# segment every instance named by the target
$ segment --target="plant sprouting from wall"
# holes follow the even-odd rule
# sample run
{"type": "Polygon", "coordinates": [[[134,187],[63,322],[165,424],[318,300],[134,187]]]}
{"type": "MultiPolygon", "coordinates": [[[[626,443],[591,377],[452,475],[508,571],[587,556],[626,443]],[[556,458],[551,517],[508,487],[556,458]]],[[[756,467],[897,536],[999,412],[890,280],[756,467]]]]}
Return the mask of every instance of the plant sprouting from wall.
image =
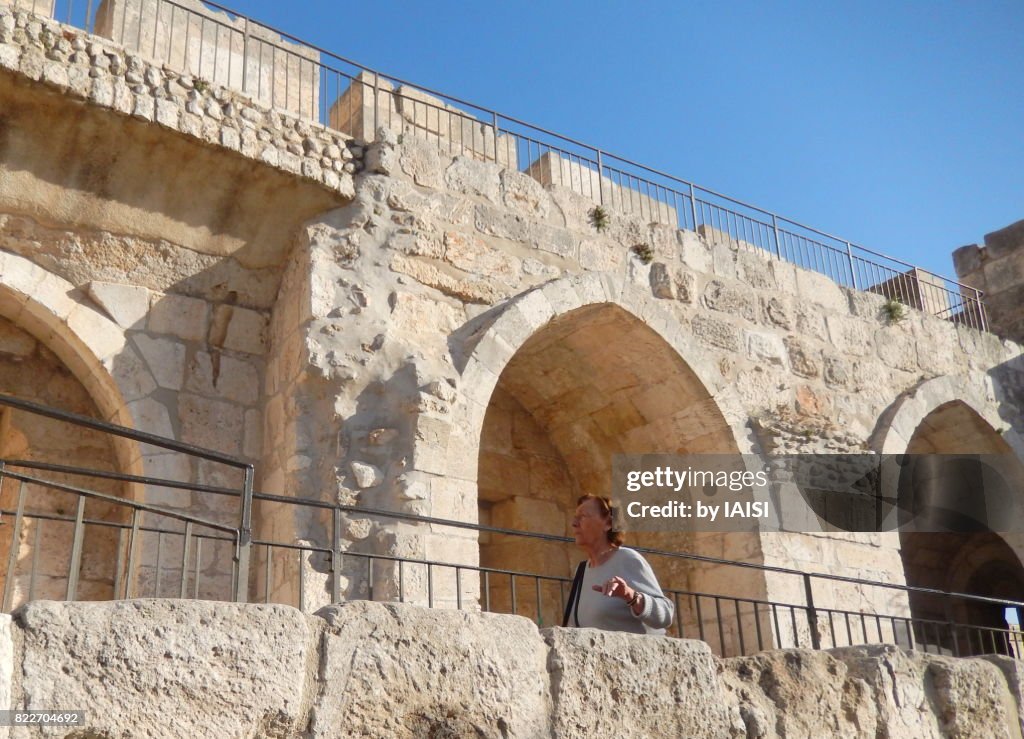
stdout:
{"type": "Polygon", "coordinates": [[[597,206],[589,212],[590,221],[593,226],[598,232],[602,232],[606,230],[610,223],[610,218],[608,213],[601,206],[597,206]]]}
{"type": "Polygon", "coordinates": [[[894,298],[890,298],[881,306],[881,312],[889,325],[897,323],[908,317],[907,308],[904,304],[894,298]]]}
{"type": "Polygon", "coordinates": [[[635,244],[631,249],[632,253],[636,255],[642,263],[646,265],[652,262],[654,254],[650,247],[646,244],[635,244]]]}

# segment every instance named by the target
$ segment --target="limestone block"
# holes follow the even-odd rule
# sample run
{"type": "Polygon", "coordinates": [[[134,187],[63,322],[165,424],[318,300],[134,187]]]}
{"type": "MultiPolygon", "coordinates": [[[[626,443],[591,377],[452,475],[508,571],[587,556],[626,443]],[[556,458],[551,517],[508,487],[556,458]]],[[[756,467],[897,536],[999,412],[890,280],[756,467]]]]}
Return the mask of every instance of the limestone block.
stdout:
{"type": "Polygon", "coordinates": [[[244,437],[244,409],[232,403],[213,400],[189,393],[183,393],[179,396],[178,407],[181,430],[182,441],[235,456],[240,452],[241,444],[244,437]]]}
{"type": "Polygon", "coordinates": [[[808,343],[794,336],[789,336],[784,341],[789,357],[790,365],[794,373],[803,377],[813,378],[819,376],[821,369],[820,350],[815,349],[808,343]]]}
{"type": "Polygon", "coordinates": [[[762,297],[760,301],[762,322],[766,325],[773,326],[789,330],[793,324],[791,307],[785,299],[774,297],[762,297]]]}
{"type": "Polygon", "coordinates": [[[742,251],[737,254],[737,276],[751,287],[762,290],[775,290],[777,286],[775,272],[772,268],[775,262],[764,253],[742,251]]]}
{"type": "Polygon", "coordinates": [[[513,287],[519,283],[520,261],[515,257],[485,242],[479,238],[454,231],[447,231],[444,235],[444,259],[454,266],[467,272],[498,278],[513,287]]]}
{"type": "Polygon", "coordinates": [[[259,397],[259,376],[257,368],[251,363],[225,354],[205,352],[197,352],[186,369],[185,390],[212,397],[221,398],[246,405],[252,405],[259,397]]]}
{"type": "Polygon", "coordinates": [[[905,371],[914,371],[918,369],[917,358],[918,354],[915,339],[911,336],[909,331],[904,331],[899,325],[878,329],[875,333],[875,344],[878,357],[889,367],[905,371]]]}
{"type": "Polygon", "coordinates": [[[502,202],[505,206],[511,209],[540,220],[546,220],[553,209],[553,203],[551,197],[541,184],[531,177],[523,173],[510,169],[501,169],[500,178],[502,202]]]}
{"type": "Polygon", "coordinates": [[[164,338],[154,338],[145,334],[135,333],[131,338],[145,360],[158,386],[174,390],[180,390],[183,384],[186,354],[185,346],[173,340],[164,338]]]}
{"type": "Polygon", "coordinates": [[[548,735],[549,704],[546,648],[532,623],[522,618],[490,614],[477,615],[367,602],[351,602],[322,609],[319,614],[328,624],[323,639],[322,683],[326,686],[344,686],[344,690],[325,689],[315,698],[311,726],[311,737],[387,736],[402,739],[424,736],[496,736],[529,739],[548,735]]]}
{"type": "Polygon", "coordinates": [[[828,311],[846,315],[850,309],[847,294],[839,285],[829,278],[817,272],[804,269],[796,269],[796,286],[800,297],[807,301],[818,304],[828,311]]]}
{"type": "Polygon", "coordinates": [[[627,251],[614,241],[602,238],[594,238],[581,241],[579,248],[579,257],[580,265],[585,269],[604,272],[613,272],[622,267],[627,257],[627,251]]]}
{"type": "Polygon", "coordinates": [[[730,736],[733,719],[722,700],[715,661],[707,644],[699,641],[637,635],[588,629],[566,629],[554,628],[541,631],[550,649],[548,664],[551,672],[553,704],[552,733],[554,737],[591,737],[608,736],[718,738],[730,736]]]}
{"type": "Polygon", "coordinates": [[[740,333],[738,328],[729,322],[703,315],[696,315],[692,322],[692,331],[699,341],[707,345],[731,351],[738,351],[740,347],[740,333]]]}
{"type": "Polygon", "coordinates": [[[865,356],[873,354],[876,326],[871,323],[857,318],[835,315],[829,315],[827,319],[827,328],[830,339],[837,349],[852,356],[865,356]]]}
{"type": "Polygon", "coordinates": [[[149,310],[150,298],[149,290],[143,287],[99,281],[94,280],[88,283],[86,288],[89,295],[120,327],[128,329],[145,329],[145,319],[149,310]]]}
{"type": "Polygon", "coordinates": [[[444,163],[435,142],[426,141],[415,137],[407,137],[400,148],[400,165],[403,172],[410,177],[418,185],[439,189],[443,189],[443,177],[444,163]]]}
{"type": "Polygon", "coordinates": [[[68,328],[84,343],[88,346],[93,354],[101,360],[110,357],[121,350],[125,343],[124,333],[116,326],[96,311],[85,305],[78,305],[69,312],[66,320],[68,328]]]}
{"type": "Polygon", "coordinates": [[[153,298],[148,329],[154,333],[171,335],[187,340],[202,341],[206,339],[208,319],[208,305],[204,300],[178,295],[168,294],[164,295],[156,294],[153,298]]]}
{"type": "Polygon", "coordinates": [[[774,334],[749,331],[744,331],[747,354],[754,362],[785,366],[786,361],[786,349],[780,337],[774,334]]]}
{"type": "Polygon", "coordinates": [[[375,487],[381,484],[384,480],[384,476],[381,470],[375,466],[370,464],[358,461],[354,461],[350,463],[350,468],[357,485],[363,489],[375,487]]]}
{"type": "Polygon", "coordinates": [[[157,385],[147,365],[140,357],[134,348],[129,343],[120,352],[102,362],[115,380],[125,400],[130,401],[147,396],[156,389],[157,385]]]}
{"type": "Polygon", "coordinates": [[[155,399],[148,397],[128,403],[128,408],[132,418],[135,429],[149,433],[172,438],[174,435],[168,411],[164,405],[155,399]]]}
{"type": "Polygon", "coordinates": [[[390,263],[392,269],[397,272],[408,275],[422,284],[435,289],[440,292],[468,303],[492,304],[507,296],[510,289],[486,278],[473,278],[453,274],[445,269],[443,265],[416,257],[408,257],[396,253],[390,263]]]}
{"type": "MultiPolygon", "coordinates": [[[[304,689],[309,676],[314,628],[296,609],[277,605],[240,605],[212,602],[171,600],[136,600],[102,603],[35,601],[17,612],[24,640],[23,675],[24,709],[83,706],[88,724],[78,728],[83,735],[108,736],[140,735],[190,738],[201,736],[285,736],[301,730],[304,689]]],[[[63,735],[66,731],[51,730],[48,735],[63,735]]]]}
{"type": "Polygon", "coordinates": [[[450,190],[478,197],[482,197],[496,204],[500,202],[500,178],[501,168],[490,162],[483,162],[464,156],[457,156],[454,161],[447,169],[445,173],[445,183],[450,190]]]}
{"type": "Polygon", "coordinates": [[[231,311],[223,346],[227,349],[257,355],[262,355],[266,352],[267,340],[267,319],[263,313],[239,307],[221,306],[231,311]]]}
{"type": "Polygon", "coordinates": [[[703,304],[714,310],[733,314],[752,322],[756,321],[757,309],[757,299],[755,295],[743,287],[728,284],[719,280],[710,281],[703,292],[703,304]]]}

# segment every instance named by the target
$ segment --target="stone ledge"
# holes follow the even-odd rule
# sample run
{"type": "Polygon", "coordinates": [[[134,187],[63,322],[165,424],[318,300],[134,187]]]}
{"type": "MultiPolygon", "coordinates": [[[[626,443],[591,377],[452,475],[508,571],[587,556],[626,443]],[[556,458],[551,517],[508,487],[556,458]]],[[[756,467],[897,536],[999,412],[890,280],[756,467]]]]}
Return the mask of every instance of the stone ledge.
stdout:
{"type": "Polygon", "coordinates": [[[529,619],[513,616],[427,609],[415,606],[356,601],[330,606],[309,617],[290,607],[166,599],[104,602],[30,602],[0,624],[0,707],[13,709],[65,707],[86,708],[82,736],[247,737],[421,736],[584,737],[617,732],[642,737],[857,736],[869,737],[1020,736],[1022,663],[1007,658],[953,659],[879,645],[822,651],[784,650],[728,659],[716,659],[705,642],[578,629],[538,629],[529,619]]]}
{"type": "Polygon", "coordinates": [[[225,148],[348,197],[354,194],[353,174],[362,169],[362,146],[343,134],[281,110],[266,108],[247,95],[150,62],[106,39],[28,12],[0,3],[0,67],[85,102],[165,127],[215,146],[225,148]]]}

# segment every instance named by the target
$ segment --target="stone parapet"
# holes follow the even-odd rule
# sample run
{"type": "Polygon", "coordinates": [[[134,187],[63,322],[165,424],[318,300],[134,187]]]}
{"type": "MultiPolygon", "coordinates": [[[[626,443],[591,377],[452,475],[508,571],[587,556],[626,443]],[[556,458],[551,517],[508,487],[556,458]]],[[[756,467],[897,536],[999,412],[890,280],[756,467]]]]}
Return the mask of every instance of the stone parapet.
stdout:
{"type": "MultiPolygon", "coordinates": [[[[538,629],[526,618],[360,602],[337,604],[309,617],[290,607],[173,600],[143,600],[99,603],[36,602],[0,619],[0,703],[11,709],[75,708],[86,711],[81,736],[364,737],[493,736],[529,738],[622,735],[634,737],[740,737],[827,736],[910,738],[957,736],[1020,737],[1020,662],[1005,658],[955,660],[884,646],[815,652],[807,650],[770,651],[744,658],[715,659],[704,642],[579,629],[538,629]]],[[[67,729],[12,730],[10,736],[58,736],[67,729]]]]}
{"type": "Polygon", "coordinates": [[[988,315],[989,330],[998,335],[1019,342],[1024,341],[1024,219],[1004,228],[985,235],[983,245],[967,245],[955,251],[953,255],[954,265],[959,278],[966,284],[983,292],[988,315]]]}
{"type": "Polygon", "coordinates": [[[363,148],[348,137],[307,120],[288,110],[268,107],[276,101],[241,93],[203,78],[202,71],[184,72],[153,62],[117,44],[21,9],[23,5],[0,4],[0,68],[42,83],[69,96],[183,133],[212,145],[225,147],[246,157],[319,184],[343,195],[353,194],[352,174],[358,170],[363,148]]]}

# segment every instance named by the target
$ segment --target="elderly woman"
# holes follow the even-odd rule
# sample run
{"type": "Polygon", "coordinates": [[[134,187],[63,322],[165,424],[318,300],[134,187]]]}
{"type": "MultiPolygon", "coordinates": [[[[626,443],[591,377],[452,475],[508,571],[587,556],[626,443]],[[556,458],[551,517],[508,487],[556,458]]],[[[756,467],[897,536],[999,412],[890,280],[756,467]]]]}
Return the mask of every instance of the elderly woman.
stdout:
{"type": "Polygon", "coordinates": [[[612,505],[608,497],[585,495],[578,499],[572,527],[576,543],[586,551],[588,558],[578,566],[562,626],[590,627],[644,634],[664,634],[673,617],[673,605],[664,595],[649,564],[639,553],[622,545],[622,533],[614,529],[612,505]]]}

